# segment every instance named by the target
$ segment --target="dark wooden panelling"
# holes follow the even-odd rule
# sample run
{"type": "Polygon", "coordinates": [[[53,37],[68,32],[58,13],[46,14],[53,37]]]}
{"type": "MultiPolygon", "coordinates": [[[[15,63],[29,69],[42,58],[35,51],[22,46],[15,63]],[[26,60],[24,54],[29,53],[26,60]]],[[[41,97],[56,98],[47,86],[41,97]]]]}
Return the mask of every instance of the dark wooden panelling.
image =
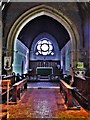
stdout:
{"type": "Polygon", "coordinates": [[[59,75],[59,71],[57,67],[58,64],[60,64],[60,61],[30,61],[29,66],[30,64],[29,68],[32,69],[32,73],[35,74],[36,74],[36,68],[39,67],[53,67],[53,74],[55,75],[59,75]]]}

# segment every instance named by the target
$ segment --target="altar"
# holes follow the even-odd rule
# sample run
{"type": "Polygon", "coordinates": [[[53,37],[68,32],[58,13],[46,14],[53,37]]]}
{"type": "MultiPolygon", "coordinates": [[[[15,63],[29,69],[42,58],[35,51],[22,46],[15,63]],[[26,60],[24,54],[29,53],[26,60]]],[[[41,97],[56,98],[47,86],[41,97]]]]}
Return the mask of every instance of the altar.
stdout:
{"type": "Polygon", "coordinates": [[[37,67],[36,70],[37,79],[40,80],[50,80],[53,73],[53,68],[51,67],[37,67]]]}

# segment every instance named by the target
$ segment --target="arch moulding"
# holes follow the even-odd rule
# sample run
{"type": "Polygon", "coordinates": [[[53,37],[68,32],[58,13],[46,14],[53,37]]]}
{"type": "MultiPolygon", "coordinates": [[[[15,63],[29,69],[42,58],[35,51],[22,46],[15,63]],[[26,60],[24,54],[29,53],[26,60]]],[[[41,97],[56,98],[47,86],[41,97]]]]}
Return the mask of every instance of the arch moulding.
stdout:
{"type": "Polygon", "coordinates": [[[72,59],[72,66],[73,64],[77,59],[77,56],[76,58],[74,52],[78,50],[79,48],[80,43],[79,42],[80,40],[78,32],[75,25],[74,26],[73,22],[70,21],[72,20],[70,20],[59,11],[55,9],[52,7],[45,5],[40,5],[38,6],[37,6],[33,8],[30,9],[21,15],[15,22],[11,28],[9,34],[8,33],[7,44],[7,49],[12,50],[14,49],[14,42],[17,38],[20,32],[25,25],[30,21],[36,18],[37,17],[44,15],[51,17],[56,20],[63,25],[68,32],[70,36],[71,43],[71,47],[73,52],[71,52],[72,54],[71,53],[72,59]]]}

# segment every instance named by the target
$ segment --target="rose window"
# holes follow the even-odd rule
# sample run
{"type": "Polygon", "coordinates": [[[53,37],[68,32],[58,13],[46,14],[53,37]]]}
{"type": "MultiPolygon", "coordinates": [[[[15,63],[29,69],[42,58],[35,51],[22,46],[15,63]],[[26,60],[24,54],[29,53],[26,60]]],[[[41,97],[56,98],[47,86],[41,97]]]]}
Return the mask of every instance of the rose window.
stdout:
{"type": "Polygon", "coordinates": [[[54,55],[53,51],[53,47],[52,43],[48,40],[44,38],[44,39],[39,41],[36,46],[36,55],[54,55]]]}

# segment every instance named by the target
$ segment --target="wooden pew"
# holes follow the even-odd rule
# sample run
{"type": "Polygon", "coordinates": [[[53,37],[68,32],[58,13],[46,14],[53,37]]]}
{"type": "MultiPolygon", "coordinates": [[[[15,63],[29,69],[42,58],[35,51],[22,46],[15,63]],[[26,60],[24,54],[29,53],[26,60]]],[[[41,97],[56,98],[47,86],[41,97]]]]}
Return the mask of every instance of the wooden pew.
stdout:
{"type": "Polygon", "coordinates": [[[1,87],[2,91],[1,96],[5,93],[6,93],[7,98],[6,96],[7,101],[7,105],[9,101],[9,93],[11,81],[9,80],[2,80],[1,83],[1,87]],[[4,89],[4,93],[3,91],[4,89]]]}
{"type": "Polygon", "coordinates": [[[81,106],[85,108],[85,109],[89,108],[89,100],[80,92],[79,92],[77,88],[75,90],[74,88],[73,95],[75,99],[77,99],[81,106]]]}
{"type": "Polygon", "coordinates": [[[74,108],[75,109],[74,105],[75,107],[76,105],[76,109],[80,109],[80,105],[79,104],[73,97],[73,92],[74,88],[67,84],[65,81],[61,80],[60,81],[60,92],[63,93],[64,98],[65,102],[66,106],[67,104],[67,109],[73,109],[74,108]]]}
{"type": "Polygon", "coordinates": [[[75,90],[74,88],[74,93],[73,94],[76,99],[77,99],[81,106],[85,108],[86,109],[90,109],[90,77],[85,76],[85,79],[83,79],[79,77],[75,76],[74,78],[74,82],[72,86],[77,88],[75,90]]]}
{"type": "Polygon", "coordinates": [[[18,99],[20,100],[21,96],[21,89],[24,88],[22,89],[27,89],[27,79],[24,79],[18,82],[13,85],[14,89],[13,87],[12,97],[12,101],[17,103],[18,99]]]}
{"type": "Polygon", "coordinates": [[[8,106],[9,100],[9,94],[11,81],[9,80],[1,80],[0,91],[1,89],[0,94],[1,97],[0,98],[1,102],[0,100],[1,103],[0,104],[0,111],[1,109],[0,114],[0,120],[7,120],[8,118],[8,112],[6,108],[5,109],[5,104],[2,104],[2,100],[1,100],[3,96],[5,93],[6,97],[6,103],[8,106]],[[3,93],[3,91],[4,91],[4,92],[3,93]]]}
{"type": "Polygon", "coordinates": [[[0,120],[7,120],[9,117],[9,113],[7,109],[6,109],[4,104],[0,104],[0,120]]]}
{"type": "Polygon", "coordinates": [[[15,75],[10,75],[2,77],[2,80],[8,80],[8,78],[11,82],[11,85],[15,84],[15,75]]]}

